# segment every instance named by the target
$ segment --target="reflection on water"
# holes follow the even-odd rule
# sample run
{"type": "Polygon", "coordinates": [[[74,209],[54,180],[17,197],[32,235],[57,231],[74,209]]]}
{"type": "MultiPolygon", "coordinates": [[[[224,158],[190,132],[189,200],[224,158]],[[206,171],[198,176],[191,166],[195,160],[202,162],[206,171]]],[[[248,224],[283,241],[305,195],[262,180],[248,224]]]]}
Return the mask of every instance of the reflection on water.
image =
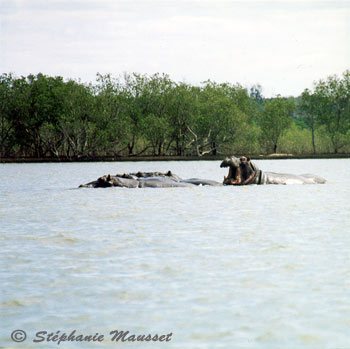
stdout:
{"type": "MultiPolygon", "coordinates": [[[[116,329],[138,334],[174,334],[168,343],[138,343],[138,347],[197,348],[305,348],[332,348],[349,346],[348,328],[350,324],[348,291],[350,286],[349,229],[350,160],[283,160],[257,161],[258,166],[265,170],[298,174],[312,172],[328,179],[327,185],[313,185],[131,189],[117,188],[95,189],[75,189],[79,184],[91,181],[102,175],[138,171],[172,171],[184,178],[199,177],[221,181],[226,172],[217,161],[55,164],[0,164],[0,180],[1,306],[2,327],[0,335],[0,348],[38,348],[32,340],[37,331],[69,332],[74,329],[83,334],[105,333],[106,339],[103,343],[60,343],[66,347],[87,348],[112,347],[119,344],[110,342],[108,333],[116,329]],[[28,339],[20,344],[11,342],[9,333],[18,328],[27,331],[28,339]]],[[[136,344],[124,342],[120,346],[133,348],[136,344]]],[[[43,347],[58,346],[54,343],[41,343],[43,347]]]]}

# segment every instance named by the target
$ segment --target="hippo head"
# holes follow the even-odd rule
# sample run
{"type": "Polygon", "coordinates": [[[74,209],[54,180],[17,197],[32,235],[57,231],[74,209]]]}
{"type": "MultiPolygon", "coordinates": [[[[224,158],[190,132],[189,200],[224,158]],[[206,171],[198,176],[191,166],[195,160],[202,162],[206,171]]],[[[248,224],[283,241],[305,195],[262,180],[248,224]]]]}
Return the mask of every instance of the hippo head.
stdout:
{"type": "Polygon", "coordinates": [[[224,159],[220,166],[221,167],[229,167],[229,171],[228,175],[224,177],[223,184],[229,184],[233,185],[244,184],[249,184],[252,180],[256,174],[257,168],[251,161],[249,157],[243,156],[239,159],[234,156],[232,156],[224,159]]]}
{"type": "Polygon", "coordinates": [[[222,162],[220,166],[221,168],[225,167],[229,167],[237,169],[240,165],[240,159],[239,159],[234,156],[230,156],[232,157],[226,157],[222,162]]]}
{"type": "Polygon", "coordinates": [[[242,179],[246,180],[248,178],[252,175],[254,171],[251,163],[250,158],[245,158],[247,157],[243,156],[240,159],[240,163],[242,174],[242,179]]]}
{"type": "Polygon", "coordinates": [[[225,167],[229,167],[229,172],[227,176],[224,176],[224,179],[223,184],[228,185],[241,184],[241,180],[240,159],[239,159],[234,156],[230,156],[232,157],[228,157],[223,160],[220,166],[221,168],[225,167]]]}
{"type": "Polygon", "coordinates": [[[249,157],[247,158],[243,156],[240,160],[241,167],[247,172],[247,173],[249,177],[252,173],[257,171],[258,170],[259,170],[257,166],[253,163],[249,157]]]}

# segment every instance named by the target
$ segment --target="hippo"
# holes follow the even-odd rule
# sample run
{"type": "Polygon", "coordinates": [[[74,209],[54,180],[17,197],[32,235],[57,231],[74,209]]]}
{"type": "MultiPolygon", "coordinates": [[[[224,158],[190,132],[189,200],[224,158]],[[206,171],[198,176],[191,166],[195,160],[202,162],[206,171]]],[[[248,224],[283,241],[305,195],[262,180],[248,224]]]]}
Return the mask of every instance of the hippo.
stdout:
{"type": "Polygon", "coordinates": [[[170,171],[165,173],[159,172],[142,172],[111,175],[109,174],[101,177],[94,181],[78,186],[81,188],[100,188],[113,187],[136,188],[158,188],[181,187],[210,186],[237,185],[262,184],[322,184],[327,182],[324,178],[311,174],[306,174],[298,175],[261,171],[249,158],[245,157],[238,158],[233,156],[224,159],[219,167],[229,167],[229,171],[228,176],[225,176],[223,183],[212,180],[196,178],[183,179],[170,171]]]}
{"type": "Polygon", "coordinates": [[[259,169],[250,159],[243,156],[239,159],[233,156],[224,159],[219,167],[229,167],[229,171],[228,176],[224,176],[223,185],[237,185],[260,184],[322,184],[327,183],[325,179],[319,176],[311,174],[305,174],[299,175],[289,174],[270,172],[266,172],[259,169]]]}
{"type": "Polygon", "coordinates": [[[158,188],[181,187],[193,187],[201,185],[206,186],[221,186],[224,184],[211,180],[196,178],[192,178],[184,180],[170,171],[165,173],[157,172],[141,172],[125,174],[107,175],[101,177],[94,181],[78,186],[81,188],[99,188],[114,187],[137,188],[158,188]]]}

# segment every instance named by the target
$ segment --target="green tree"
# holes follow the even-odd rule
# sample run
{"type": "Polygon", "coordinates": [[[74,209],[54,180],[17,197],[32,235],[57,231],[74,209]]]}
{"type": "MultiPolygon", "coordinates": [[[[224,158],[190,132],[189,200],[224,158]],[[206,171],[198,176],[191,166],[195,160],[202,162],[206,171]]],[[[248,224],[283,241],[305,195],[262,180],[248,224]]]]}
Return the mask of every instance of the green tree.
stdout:
{"type": "Polygon", "coordinates": [[[155,74],[149,77],[146,75],[141,98],[140,96],[140,102],[142,113],[142,119],[140,125],[142,130],[142,134],[145,139],[151,146],[153,155],[162,155],[167,147],[167,142],[169,142],[169,135],[170,123],[169,112],[171,112],[171,96],[174,84],[167,75],[155,74]]]}
{"type": "Polygon", "coordinates": [[[124,102],[124,111],[128,118],[127,137],[128,139],[127,143],[128,155],[135,155],[135,148],[139,140],[142,135],[142,130],[141,125],[143,106],[143,94],[145,83],[146,85],[147,76],[143,76],[139,74],[134,73],[132,74],[125,74],[124,77],[122,93],[124,102]]]}
{"type": "Polygon", "coordinates": [[[11,153],[17,155],[25,155],[26,150],[31,147],[31,142],[29,137],[30,125],[28,125],[30,104],[30,88],[28,82],[25,77],[17,78],[12,77],[11,80],[5,101],[6,109],[5,116],[5,122],[2,131],[4,139],[4,143],[3,144],[8,146],[5,152],[7,154],[11,153]]]}
{"type": "Polygon", "coordinates": [[[305,89],[302,94],[301,99],[300,109],[302,117],[303,122],[311,132],[311,137],[313,153],[316,153],[315,136],[315,132],[317,128],[319,122],[318,117],[321,112],[321,108],[322,104],[318,96],[312,93],[307,89],[305,89]]]}
{"type": "Polygon", "coordinates": [[[152,150],[152,155],[160,155],[164,154],[164,147],[166,140],[167,135],[169,131],[169,123],[166,117],[158,117],[153,114],[148,114],[142,119],[141,126],[143,130],[143,134],[147,141],[151,144],[152,150]]]}
{"type": "Polygon", "coordinates": [[[13,88],[13,84],[14,78],[12,74],[4,74],[0,76],[0,148],[0,156],[8,156],[10,152],[14,145],[14,123],[11,122],[11,111],[13,110],[15,101],[13,88]]]}
{"type": "Polygon", "coordinates": [[[314,97],[317,102],[317,108],[319,123],[326,128],[333,146],[334,153],[336,153],[350,143],[350,71],[349,71],[344,72],[342,80],[335,76],[330,76],[325,80],[321,80],[315,85],[314,97]]]}
{"type": "Polygon", "coordinates": [[[171,152],[171,153],[182,157],[189,150],[191,151],[194,141],[192,133],[192,128],[198,117],[199,113],[199,101],[200,89],[185,83],[179,83],[174,86],[171,92],[168,111],[169,119],[169,125],[170,125],[168,137],[169,137],[168,144],[166,150],[171,152]]]}
{"type": "Polygon", "coordinates": [[[99,150],[105,153],[120,156],[127,148],[130,137],[132,123],[130,120],[128,111],[130,107],[129,105],[130,101],[124,86],[120,79],[112,77],[110,74],[104,75],[98,74],[97,79],[97,84],[95,88],[96,116],[97,136],[101,145],[99,150]]]}
{"type": "Polygon", "coordinates": [[[73,80],[69,80],[65,85],[64,90],[64,108],[63,113],[57,124],[57,129],[61,135],[62,143],[61,152],[67,157],[77,158],[96,153],[97,147],[101,145],[98,141],[99,137],[98,131],[96,127],[95,116],[95,100],[90,86],[79,83],[73,80]]]}
{"type": "Polygon", "coordinates": [[[238,141],[241,137],[242,131],[251,121],[252,103],[246,90],[239,85],[232,85],[227,83],[219,84],[207,80],[199,91],[197,101],[197,107],[198,111],[191,127],[188,128],[193,137],[192,143],[198,156],[202,156],[208,153],[215,155],[219,152],[225,151],[234,140],[238,145],[238,141]]]}
{"type": "Polygon", "coordinates": [[[42,127],[45,123],[56,124],[63,114],[64,106],[64,82],[62,77],[49,77],[39,73],[37,76],[29,75],[27,79],[29,86],[29,104],[28,117],[25,121],[25,125],[28,139],[31,144],[33,151],[33,155],[39,158],[46,155],[46,150],[43,144],[41,130],[42,127]]]}
{"type": "Polygon", "coordinates": [[[261,142],[265,145],[267,149],[271,149],[273,153],[277,152],[278,143],[280,138],[291,125],[292,123],[292,114],[295,109],[295,105],[292,101],[282,97],[279,94],[277,97],[270,100],[265,103],[264,107],[259,119],[259,125],[261,129],[261,142]]]}
{"type": "Polygon", "coordinates": [[[253,85],[250,89],[249,97],[255,102],[260,105],[262,105],[264,102],[264,98],[262,92],[262,86],[259,84],[255,85],[253,85]]]}

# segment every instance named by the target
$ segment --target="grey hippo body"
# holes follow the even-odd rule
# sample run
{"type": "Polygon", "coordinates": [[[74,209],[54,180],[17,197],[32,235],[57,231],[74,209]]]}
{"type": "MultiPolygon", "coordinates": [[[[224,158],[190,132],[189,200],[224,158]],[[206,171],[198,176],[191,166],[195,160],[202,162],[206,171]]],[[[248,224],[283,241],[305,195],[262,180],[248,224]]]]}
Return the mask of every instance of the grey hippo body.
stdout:
{"type": "Polygon", "coordinates": [[[139,172],[126,174],[106,175],[99,178],[95,181],[80,185],[80,188],[100,188],[113,187],[136,188],[161,188],[178,187],[211,186],[236,185],[263,184],[322,184],[326,182],[325,178],[310,174],[297,175],[262,171],[248,158],[245,157],[237,158],[233,156],[224,159],[220,166],[229,168],[228,176],[224,178],[223,184],[213,180],[195,178],[183,179],[169,171],[165,173],[157,172],[139,172]]]}
{"type": "Polygon", "coordinates": [[[192,187],[201,185],[210,186],[222,186],[223,184],[212,180],[193,178],[184,180],[170,171],[166,173],[156,172],[141,172],[119,175],[109,175],[103,176],[92,182],[85,184],[79,186],[82,188],[97,188],[114,187],[137,188],[158,188],[181,187],[192,187]]]}
{"type": "Polygon", "coordinates": [[[239,159],[233,156],[224,159],[220,166],[221,167],[229,167],[228,177],[224,177],[223,185],[237,185],[260,184],[322,184],[327,183],[325,179],[319,176],[311,174],[305,174],[297,175],[263,171],[258,168],[249,158],[243,157],[239,159]]]}

